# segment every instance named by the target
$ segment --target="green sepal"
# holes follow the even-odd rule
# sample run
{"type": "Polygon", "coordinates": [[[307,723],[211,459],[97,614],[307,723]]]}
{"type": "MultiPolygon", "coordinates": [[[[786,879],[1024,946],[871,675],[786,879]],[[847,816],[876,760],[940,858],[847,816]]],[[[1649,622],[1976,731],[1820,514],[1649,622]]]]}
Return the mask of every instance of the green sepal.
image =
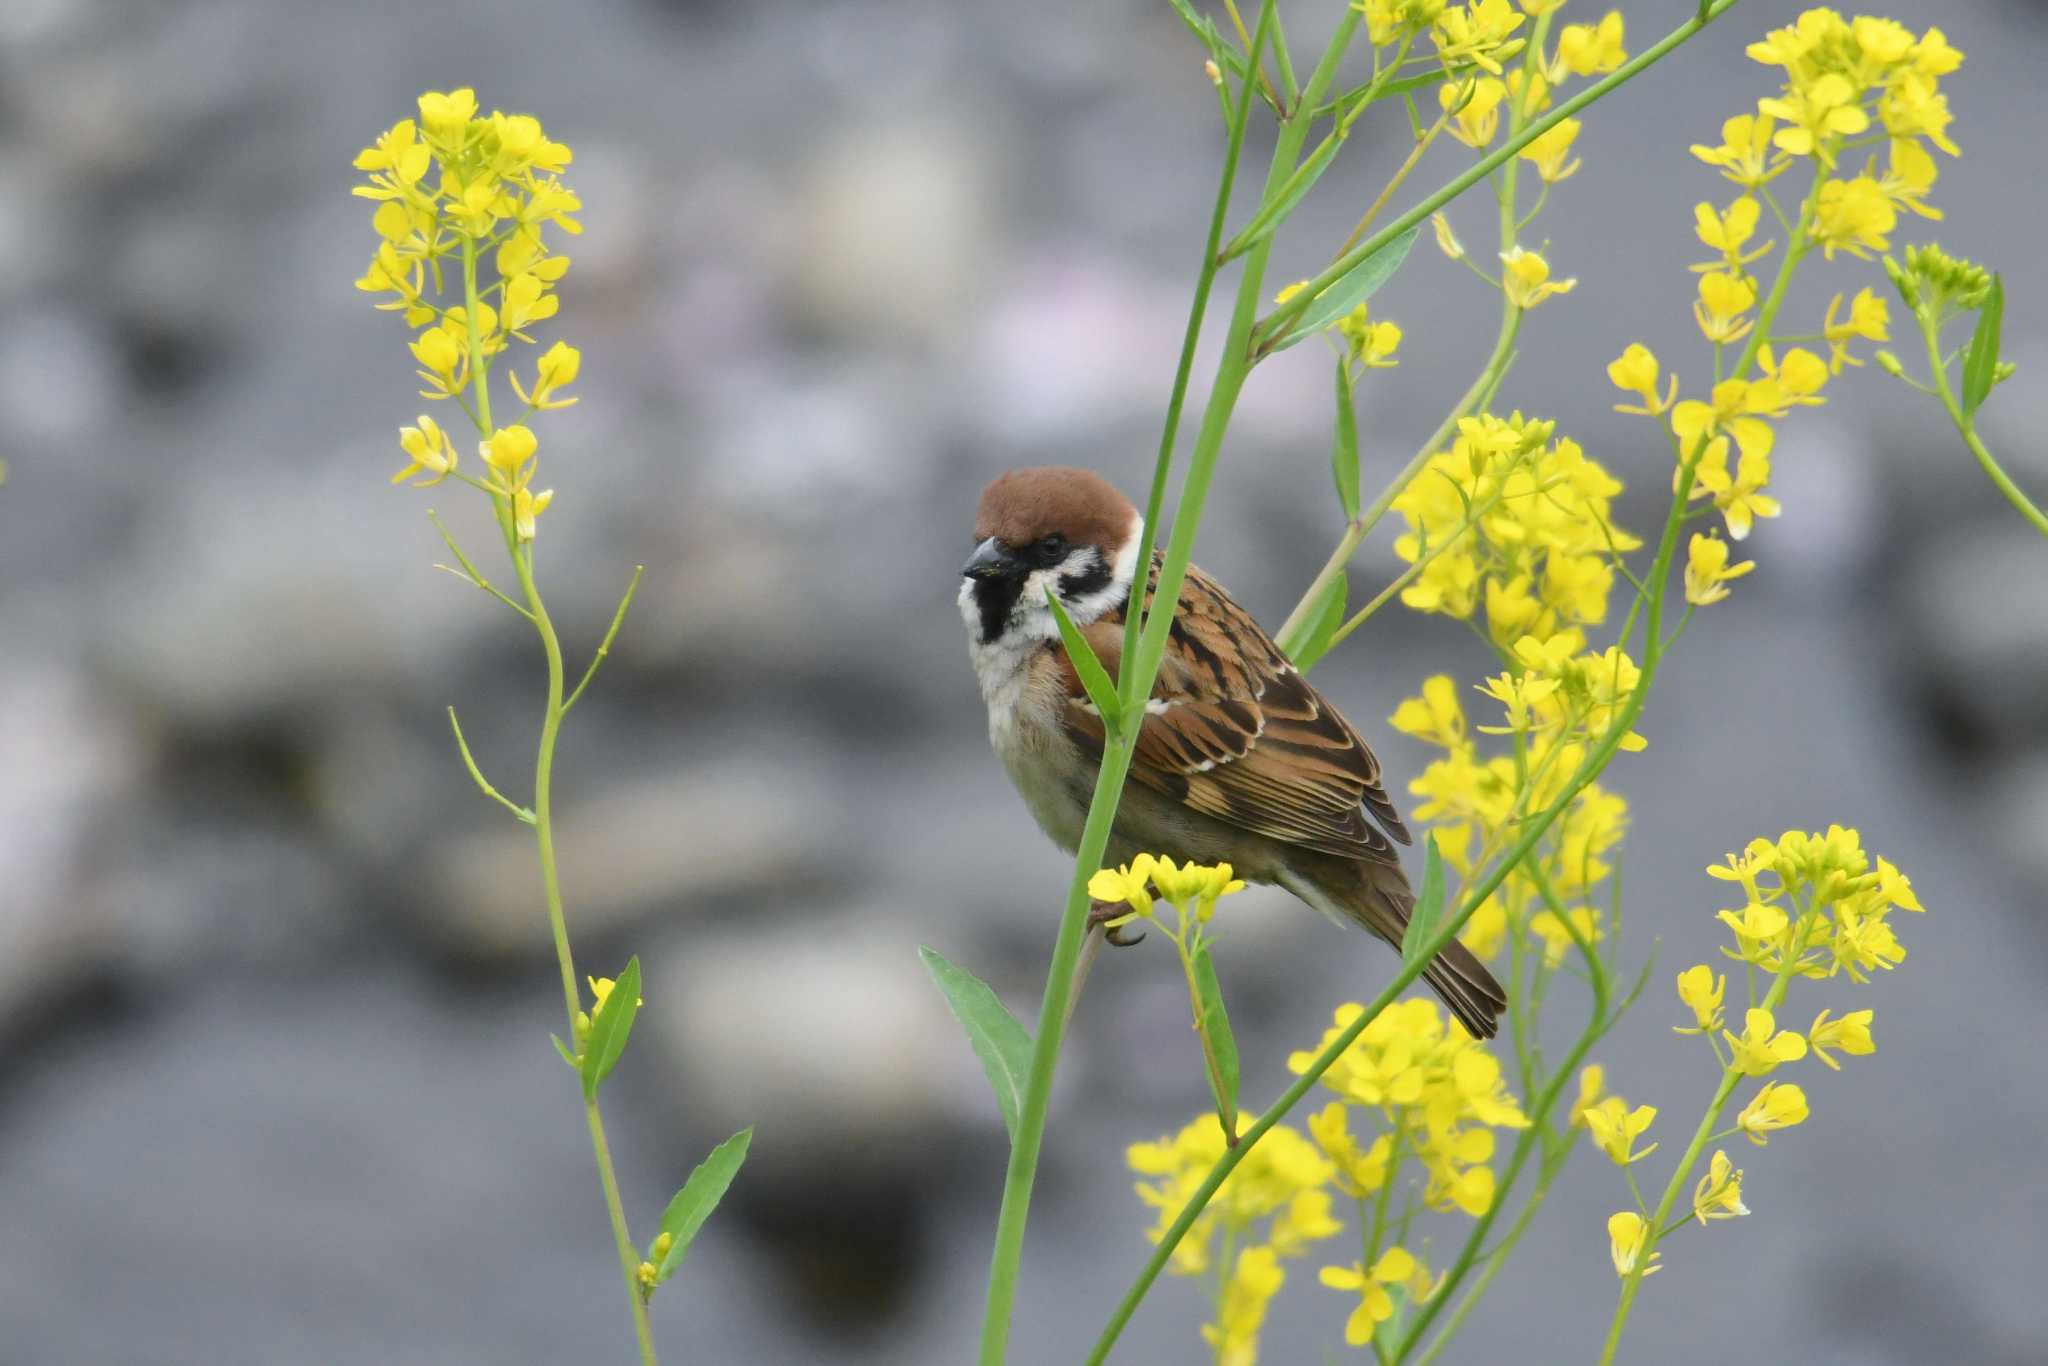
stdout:
{"type": "Polygon", "coordinates": [[[1240,1059],[1207,942],[1197,948],[1194,958],[1197,991],[1201,1004],[1201,1014],[1197,1024],[1202,1038],[1212,1092],[1215,1096],[1227,1143],[1235,1147],[1237,1111],[1240,1083],[1240,1059]]]}

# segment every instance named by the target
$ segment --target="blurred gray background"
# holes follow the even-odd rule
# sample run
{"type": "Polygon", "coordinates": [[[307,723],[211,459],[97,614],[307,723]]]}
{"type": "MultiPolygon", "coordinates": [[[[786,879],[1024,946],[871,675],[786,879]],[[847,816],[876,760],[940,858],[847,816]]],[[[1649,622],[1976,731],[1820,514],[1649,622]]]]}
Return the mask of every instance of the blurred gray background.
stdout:
{"type": "MultiPolygon", "coordinates": [[[[1213,92],[1165,0],[364,4],[6,0],[0,40],[0,689],[0,1363],[345,1363],[624,1360],[630,1339],[572,1086],[546,1042],[559,1010],[526,833],[477,796],[456,762],[441,710],[458,701],[485,766],[520,791],[542,695],[537,649],[509,614],[432,569],[431,504],[489,549],[472,496],[390,490],[395,427],[419,410],[400,327],[350,287],[374,244],[348,161],[423,90],[474,83],[485,106],[536,112],[572,146],[588,224],[552,335],[584,346],[583,405],[542,425],[551,484],[542,574],[575,658],[590,650],[634,561],[649,574],[613,661],[566,731],[558,794],[568,897],[585,966],[646,960],[644,1031],[606,1095],[628,1203],[642,1228],[711,1142],[755,1122],[754,1159],[653,1318],[675,1361],[955,1363],[970,1356],[1005,1149],[980,1073],[914,958],[925,942],[983,973],[1030,1019],[1066,873],[992,762],[952,595],[978,488],[1010,464],[1075,462],[1143,487],[1221,147],[1213,92]]],[[[1783,429],[1777,469],[1786,514],[1747,542],[1760,569],[1695,623],[1613,780],[1635,802],[1627,881],[1635,948],[1659,940],[1652,994],[1601,1057],[1626,1095],[1664,1107],[1662,1164],[1709,1088],[1696,1047],[1668,1034],[1670,973],[1712,952],[1721,893],[1699,870],[1753,835],[1845,821],[1911,874],[1931,914],[1902,923],[1912,959],[1866,992],[1811,992],[1802,1007],[1875,1005],[1880,1053],[1806,1082],[1815,1118],[1742,1161],[1753,1218],[1676,1238],[1634,1321],[1634,1360],[2028,1364],[2048,1359],[2043,987],[2048,987],[2048,551],[1981,479],[1934,405],[1863,369],[1783,429]]],[[[1689,321],[1692,202],[1729,188],[1684,152],[1772,86],[1741,48],[1795,7],[1757,0],[1595,113],[1540,230],[1577,291],[1535,312],[1501,403],[1551,415],[1631,484],[1625,519],[1656,518],[1669,459],[1611,405],[1603,364],[1636,338],[1699,377],[1703,351],[1689,321]]],[[[1204,1098],[1170,958],[1151,946],[1098,965],[1065,1063],[1029,1244],[1015,1360],[1071,1362],[1091,1339],[1146,1250],[1122,1149],[1195,1115],[1204,1098]]],[[[1942,162],[1940,239],[2007,272],[2007,351],[2023,368],[1983,414],[1987,436],[2036,495],[2047,489],[2040,3],[1900,0],[1885,12],[1944,28],[1969,61],[1948,85],[1965,157],[1942,162]]],[[[1275,625],[1338,534],[1327,477],[1327,361],[1306,346],[1257,372],[1228,446],[1198,558],[1275,625]]],[[[1581,1158],[1449,1360],[1587,1361],[1614,1300],[1603,1220],[1626,1200],[1613,1168],[1581,1158]]],[[[1270,1097],[1336,1002],[1372,991],[1392,957],[1257,892],[1234,904],[1225,962],[1253,1097],[1270,1097]]],[[[1361,391],[1369,478],[1391,471],[1467,382],[1495,327],[1496,302],[1425,241],[1374,308],[1408,329],[1401,365],[1361,391]]],[[[1404,782],[1426,757],[1382,721],[1428,672],[1475,677],[1484,663],[1455,625],[1390,612],[1318,672],[1404,782]]],[[[1406,148],[1399,118],[1368,125],[1280,246],[1274,283],[1313,273],[1406,148]]],[[[1273,1315],[1268,1360],[1323,1361],[1348,1309],[1305,1262],[1273,1315]]],[[[1138,1317],[1119,1361],[1190,1360],[1200,1296],[1168,1281],[1138,1317]]],[[[1816,328],[1825,295],[1883,279],[1847,257],[1812,269],[1786,325],[1816,328]]],[[[1632,51],[1692,4],[1628,5],[1632,51]]],[[[1320,43],[1335,5],[1290,9],[1297,44],[1320,43]]],[[[1360,583],[1394,572],[1382,537],[1359,560],[1360,583]]],[[[1417,190],[1465,164],[1446,139],[1417,190]]],[[[1479,242],[1491,209],[1466,203],[1455,218],[1479,242]]]]}

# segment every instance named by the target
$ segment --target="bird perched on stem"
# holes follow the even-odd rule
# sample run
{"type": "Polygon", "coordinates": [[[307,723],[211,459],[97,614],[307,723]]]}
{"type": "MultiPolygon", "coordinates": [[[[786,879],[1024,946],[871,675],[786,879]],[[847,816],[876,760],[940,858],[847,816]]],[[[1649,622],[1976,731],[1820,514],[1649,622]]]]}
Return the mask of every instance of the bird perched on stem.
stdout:
{"type": "MultiPolygon", "coordinates": [[[[1219,584],[1190,566],[1139,734],[1106,856],[1125,864],[1141,851],[1202,863],[1228,862],[1246,880],[1280,886],[1338,923],[1359,925],[1398,948],[1414,899],[1392,843],[1412,842],[1383,786],[1379,763],[1359,735],[1219,584]]],[[[1117,489],[1087,470],[1051,467],[1015,470],[997,477],[981,496],[959,597],[995,750],[1035,819],[1059,846],[1071,853],[1080,841],[1105,740],[1105,726],[1064,650],[1046,594],[1053,592],[1111,674],[1116,674],[1142,537],[1142,516],[1117,489]]],[[[1426,967],[1422,976],[1473,1036],[1492,1037],[1506,997],[1486,967],[1454,939],[1426,967]]],[[[1144,608],[1149,612],[1162,558],[1153,555],[1144,608]]]]}

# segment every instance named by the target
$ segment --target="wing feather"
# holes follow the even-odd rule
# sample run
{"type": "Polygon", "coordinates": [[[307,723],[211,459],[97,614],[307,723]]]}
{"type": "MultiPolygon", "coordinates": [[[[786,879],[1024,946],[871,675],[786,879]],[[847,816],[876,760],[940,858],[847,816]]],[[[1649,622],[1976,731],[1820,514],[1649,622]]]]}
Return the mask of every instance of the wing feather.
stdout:
{"type": "MultiPolygon", "coordinates": [[[[1350,858],[1393,861],[1389,836],[1405,844],[1411,840],[1383,786],[1380,764],[1354,729],[1289,662],[1268,635],[1212,580],[1191,566],[1133,756],[1131,779],[1199,813],[1286,843],[1350,858]]],[[[1064,654],[1059,656],[1068,693],[1063,722],[1075,740],[1099,754],[1104,732],[1064,654]]],[[[1112,672],[1120,659],[1125,614],[1119,608],[1085,628],[1092,647],[1112,672]]],[[[1155,557],[1146,598],[1155,590],[1160,559],[1155,557]]]]}

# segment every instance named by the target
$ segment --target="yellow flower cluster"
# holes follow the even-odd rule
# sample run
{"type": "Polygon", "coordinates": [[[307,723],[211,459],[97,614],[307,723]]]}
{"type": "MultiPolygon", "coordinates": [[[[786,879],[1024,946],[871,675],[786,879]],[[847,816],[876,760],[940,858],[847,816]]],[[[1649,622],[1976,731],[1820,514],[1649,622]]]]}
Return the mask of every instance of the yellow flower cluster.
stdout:
{"type": "MultiPolygon", "coordinates": [[[[1284,1124],[1273,1126],[1233,1170],[1172,1255],[1168,1268],[1176,1274],[1213,1280],[1218,1317],[1201,1331],[1219,1359],[1251,1366],[1269,1302],[1285,1281],[1284,1264],[1343,1231],[1332,1201],[1338,1195],[1362,1209],[1378,1200],[1382,1219],[1404,1163],[1413,1158],[1424,1173],[1423,1200],[1429,1208],[1481,1215],[1494,1199],[1494,1129],[1522,1129],[1530,1123],[1503,1084],[1499,1062],[1430,999],[1396,1002],[1371,1023],[1322,1080],[1339,1096],[1307,1120],[1308,1136],[1284,1124]],[[1354,1121],[1374,1122],[1381,1131],[1367,1140],[1353,1129],[1354,1121]]],[[[1357,1297],[1346,1331],[1347,1342],[1361,1346],[1395,1312],[1397,1294],[1413,1305],[1427,1299],[1438,1284],[1418,1255],[1399,1245],[1410,1223],[1404,1216],[1384,1247],[1369,1235],[1364,1260],[1320,1270],[1322,1284],[1357,1297]]],[[[1203,1116],[1172,1135],[1128,1148],[1138,1196],[1159,1215],[1149,1235],[1156,1243],[1225,1151],[1223,1130],[1216,1116],[1203,1116]]],[[[1356,1003],[1340,1007],[1321,1047],[1363,1013],[1356,1003]]],[[[1314,1053],[1304,1051],[1290,1057],[1293,1070],[1304,1071],[1314,1053]]]]}
{"type": "MultiPolygon", "coordinates": [[[[1285,1281],[1281,1260],[1296,1257],[1342,1230],[1331,1209],[1332,1166],[1315,1145],[1287,1125],[1275,1125],[1239,1163],[1174,1252],[1169,1267],[1176,1275],[1214,1276],[1220,1287],[1216,1320],[1201,1330],[1220,1360],[1251,1366],[1268,1304],[1285,1281]]],[[[1129,1147],[1127,1163],[1142,1178],[1135,1187],[1141,1200],[1158,1210],[1158,1223],[1147,1235],[1156,1243],[1226,1149],[1218,1118],[1207,1114],[1170,1136],[1129,1147]]],[[[1239,1130],[1249,1126],[1250,1117],[1242,1117],[1239,1130]]]]}
{"type": "MultiPolygon", "coordinates": [[[[1426,1171],[1425,1204],[1438,1210],[1458,1209],[1475,1216],[1486,1211],[1494,1196],[1494,1128],[1527,1128],[1528,1120],[1504,1085],[1498,1060],[1430,999],[1412,999],[1392,1004],[1374,1019],[1321,1079],[1342,1100],[1310,1121],[1311,1132],[1340,1174],[1346,1190],[1377,1190],[1401,1159],[1413,1154],[1426,1171]],[[1378,1144],[1361,1154],[1349,1132],[1343,1108],[1347,1105],[1379,1110],[1391,1135],[1387,1152],[1376,1159],[1378,1144]]],[[[1314,1057],[1363,1013],[1362,1005],[1342,1005],[1316,1049],[1290,1054],[1290,1069],[1305,1072],[1314,1057]]]]}
{"type": "MultiPolygon", "coordinates": [[[[1769,1078],[1781,1068],[1810,1056],[1839,1071],[1836,1053],[1859,1057],[1875,1052],[1872,1009],[1858,1009],[1837,1017],[1823,1009],[1805,1033],[1780,1028],[1777,1013],[1791,980],[1846,975],[1861,984],[1872,970],[1893,968],[1905,955],[1887,921],[1892,910],[1924,911],[1907,878],[1889,861],[1865,852],[1857,831],[1833,825],[1824,832],[1787,831],[1776,840],[1757,839],[1706,872],[1742,889],[1746,904],[1716,913],[1734,942],[1722,952],[1750,974],[1754,1002],[1758,972],[1773,978],[1760,1003],[1744,1010],[1740,1033],[1727,1025],[1724,1012],[1726,976],[1701,963],[1678,973],[1675,992],[1691,1019],[1674,1031],[1707,1039],[1724,1071],[1723,1098],[1737,1078],[1769,1078]]],[[[1749,1214],[1742,1197],[1743,1173],[1718,1149],[1693,1189],[1691,1215],[1658,1229],[1634,1210],[1617,1213],[1609,1223],[1611,1251],[1618,1274],[1625,1276],[1661,1237],[1690,1218],[1706,1223],[1749,1214]]],[[[1771,1133],[1800,1125],[1811,1115],[1807,1095],[1797,1083],[1769,1079],[1752,1095],[1728,1130],[1764,1147],[1771,1133]]],[[[1598,1147],[1625,1166],[1657,1146],[1635,1149],[1633,1141],[1647,1131],[1657,1111],[1608,1098],[1585,1108],[1585,1119],[1598,1147]]],[[[1702,1124],[1702,1134],[1719,1118],[1716,1111],[1702,1124]]]]}
{"type": "MultiPolygon", "coordinates": [[[[523,114],[481,113],[472,89],[422,94],[418,118],[401,120],[360,153],[353,164],[368,176],[352,193],[377,203],[371,220],[380,242],[356,288],[379,297],[376,308],[400,313],[417,332],[410,344],[426,398],[460,403],[483,432],[484,488],[499,500],[519,541],[528,541],[553,492],[531,490],[537,439],[522,422],[498,426],[490,422],[486,376],[511,341],[534,342],[529,329],[557,314],[559,285],[571,263],[545,240],[547,228],[579,234],[580,200],[559,178],[573,156],[569,148],[548,138],[538,119],[523,114]],[[479,282],[478,261],[487,256],[496,279],[479,282]],[[446,289],[463,300],[445,306],[438,301],[446,289]]],[[[409,463],[393,479],[430,485],[459,474],[456,445],[441,426],[423,415],[418,426],[401,428],[400,443],[409,463]]],[[[529,414],[575,404],[563,391],[579,377],[581,355],[559,340],[538,357],[530,385],[513,372],[510,383],[529,414]]]]}
{"type": "Polygon", "coordinates": [[[1613,557],[1641,543],[1612,523],[1609,508],[1622,485],[1569,438],[1553,438],[1555,423],[1525,418],[1518,411],[1505,418],[1484,414],[1460,420],[1452,448],[1436,454],[1392,503],[1408,528],[1395,542],[1398,555],[1422,569],[1401,595],[1408,607],[1468,620],[1484,607],[1488,632],[1497,644],[1510,645],[1526,635],[1547,639],[1565,627],[1603,622],[1614,577],[1613,557]]]}
{"type": "MultiPolygon", "coordinates": [[[[1782,90],[1723,123],[1719,145],[1694,145],[1691,152],[1741,189],[1725,207],[1703,202],[1695,207],[1695,233],[1715,258],[1702,264],[1694,315],[1703,336],[1717,348],[1748,341],[1763,373],[1718,379],[1708,397],[1675,402],[1677,378],[1664,388],[1654,355],[1634,344],[1608,368],[1611,382],[1642,401],[1617,408],[1666,420],[1681,462],[1697,458],[1692,497],[1712,500],[1733,539],[1745,538],[1757,519],[1778,516],[1780,504],[1769,494],[1775,422],[1799,406],[1818,405],[1828,379],[1861,362],[1851,352],[1852,342],[1889,340],[1887,302],[1865,287],[1844,308],[1844,295],[1833,295],[1821,327],[1828,358],[1796,346],[1780,356],[1753,336],[1766,290],[1751,268],[1778,245],[1756,241],[1765,206],[1809,248],[1864,257],[1887,248],[1901,211],[1938,219],[1941,213],[1926,202],[1938,176],[1930,145],[1953,156],[1958,150],[1946,131],[1951,117],[1939,82],[1963,61],[1938,27],[1917,35],[1895,21],[1816,7],[1747,49],[1751,59],[1784,71],[1782,90]],[[1800,161],[1812,165],[1813,187],[1795,222],[1784,214],[1769,185],[1800,161]],[[1847,153],[1881,143],[1886,147],[1881,170],[1874,156],[1859,173],[1843,168],[1847,153]]],[[[1699,606],[1727,596],[1714,572],[1726,556],[1696,542],[1687,599],[1699,606]]]]}

